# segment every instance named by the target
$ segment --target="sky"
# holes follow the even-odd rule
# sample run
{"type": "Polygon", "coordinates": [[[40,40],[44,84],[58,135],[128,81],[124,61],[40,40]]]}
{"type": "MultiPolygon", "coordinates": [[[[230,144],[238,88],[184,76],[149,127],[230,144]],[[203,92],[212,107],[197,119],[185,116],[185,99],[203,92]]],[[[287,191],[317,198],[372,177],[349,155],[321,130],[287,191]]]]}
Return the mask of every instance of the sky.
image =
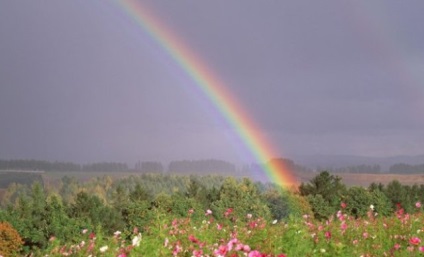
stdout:
{"type": "MultiPolygon", "coordinates": [[[[152,0],[141,2],[157,19],[183,42],[223,83],[278,152],[276,157],[322,154],[373,156],[424,155],[424,45],[424,2],[420,0],[342,1],[333,0],[315,1],[240,1],[152,0]]],[[[235,129],[230,126],[180,65],[171,58],[157,41],[125,11],[119,1],[95,0],[54,1],[15,0],[0,2],[0,159],[37,159],[55,161],[91,162],[114,161],[133,163],[137,161],[164,161],[188,159],[220,159],[238,163],[245,162],[235,129]]]]}

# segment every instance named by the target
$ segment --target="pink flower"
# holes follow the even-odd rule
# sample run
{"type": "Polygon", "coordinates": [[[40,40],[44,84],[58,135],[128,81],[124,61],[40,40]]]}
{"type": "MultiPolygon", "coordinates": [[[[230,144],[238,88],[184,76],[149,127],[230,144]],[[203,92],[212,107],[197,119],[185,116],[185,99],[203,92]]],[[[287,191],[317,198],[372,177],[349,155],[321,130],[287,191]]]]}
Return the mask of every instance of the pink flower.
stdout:
{"type": "Polygon", "coordinates": [[[411,239],[410,237],[409,243],[412,245],[417,245],[421,243],[421,242],[420,238],[416,237],[412,237],[411,239]]]}
{"type": "Polygon", "coordinates": [[[203,252],[200,248],[200,250],[194,250],[193,252],[193,256],[195,257],[199,257],[203,256],[203,252]]]}
{"type": "Polygon", "coordinates": [[[250,246],[248,245],[244,245],[243,247],[243,251],[246,252],[250,252],[251,250],[250,246]]]}
{"type": "Polygon", "coordinates": [[[248,257],[262,257],[262,255],[259,251],[255,250],[253,251],[251,251],[248,255],[248,257]]]}
{"type": "Polygon", "coordinates": [[[401,245],[396,243],[394,246],[395,251],[396,250],[400,249],[401,245]]]}
{"type": "Polygon", "coordinates": [[[199,241],[194,235],[190,234],[188,238],[190,241],[197,244],[199,241]]]}
{"type": "Polygon", "coordinates": [[[178,241],[173,250],[173,255],[175,256],[179,255],[177,254],[183,250],[181,246],[180,247],[180,242],[178,241]]]}
{"type": "Polygon", "coordinates": [[[344,217],[343,213],[339,210],[336,215],[337,217],[340,221],[344,221],[344,217]]]}
{"type": "Polygon", "coordinates": [[[239,244],[238,243],[238,239],[236,238],[234,238],[230,240],[227,245],[227,250],[230,251],[232,250],[234,245],[236,245],[236,249],[237,248],[239,244]]]}
{"type": "Polygon", "coordinates": [[[240,243],[236,244],[236,245],[234,249],[236,251],[242,251],[244,247],[244,245],[240,243]]]}
{"type": "Polygon", "coordinates": [[[347,225],[344,221],[340,226],[341,226],[341,230],[344,231],[347,229],[347,225]]]}
{"type": "Polygon", "coordinates": [[[217,250],[214,251],[215,256],[225,256],[228,250],[227,246],[224,245],[220,245],[217,250]]]}
{"type": "Polygon", "coordinates": [[[222,230],[223,226],[221,224],[217,223],[217,230],[222,230]]]}
{"type": "Polygon", "coordinates": [[[88,246],[87,251],[87,252],[91,252],[94,248],[95,245],[93,241],[92,240],[88,246]]]}
{"type": "Polygon", "coordinates": [[[424,252],[424,246],[421,246],[418,248],[420,252],[424,252]]]}
{"type": "Polygon", "coordinates": [[[331,239],[331,232],[330,231],[326,231],[325,234],[326,239],[329,239],[327,240],[331,239]]]}
{"type": "Polygon", "coordinates": [[[421,208],[421,203],[419,201],[415,203],[416,208],[421,208]]]}
{"type": "Polygon", "coordinates": [[[213,212],[209,209],[207,210],[206,211],[205,216],[211,215],[212,213],[213,212]]]}
{"type": "Polygon", "coordinates": [[[224,216],[227,217],[233,212],[233,209],[231,208],[229,208],[225,211],[224,216]]]}
{"type": "Polygon", "coordinates": [[[342,209],[344,209],[348,206],[347,205],[345,202],[340,202],[342,203],[340,204],[342,209]]]}
{"type": "Polygon", "coordinates": [[[368,238],[368,233],[366,232],[363,233],[363,238],[366,238],[364,239],[368,238]]]}
{"type": "Polygon", "coordinates": [[[252,221],[248,223],[249,228],[252,229],[256,228],[258,225],[255,221],[252,221]]]}
{"type": "Polygon", "coordinates": [[[194,209],[189,209],[188,214],[190,215],[194,213],[194,209]]]}

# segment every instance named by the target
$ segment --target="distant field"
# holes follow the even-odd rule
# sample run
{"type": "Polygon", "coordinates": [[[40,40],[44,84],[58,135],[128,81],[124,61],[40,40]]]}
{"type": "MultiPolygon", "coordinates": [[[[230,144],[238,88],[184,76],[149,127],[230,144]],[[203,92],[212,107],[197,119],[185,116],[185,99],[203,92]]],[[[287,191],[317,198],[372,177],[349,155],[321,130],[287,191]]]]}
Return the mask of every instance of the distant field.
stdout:
{"type": "MultiPolygon", "coordinates": [[[[0,188],[6,188],[8,184],[13,182],[26,184],[30,184],[36,180],[41,180],[45,183],[50,184],[54,184],[61,180],[64,176],[73,177],[80,181],[85,182],[97,177],[109,176],[115,179],[124,178],[132,175],[136,176],[144,173],[134,171],[122,172],[47,172],[40,173],[28,172],[0,172],[0,188]]],[[[342,178],[342,182],[348,186],[362,186],[367,187],[373,182],[385,184],[386,185],[393,180],[397,180],[402,184],[407,185],[420,184],[424,184],[424,174],[410,174],[406,175],[396,174],[364,174],[342,173],[333,173],[342,178]]],[[[298,181],[306,183],[319,173],[313,173],[303,172],[297,174],[298,181]]],[[[184,174],[175,174],[179,176],[184,174]]]]}
{"type": "MultiPolygon", "coordinates": [[[[394,180],[398,180],[402,184],[408,185],[419,184],[424,184],[424,174],[409,174],[405,175],[397,174],[364,174],[342,173],[333,173],[342,178],[343,183],[349,186],[369,186],[372,182],[381,183],[386,185],[394,180]]],[[[137,176],[143,174],[139,172],[119,172],[115,173],[111,172],[73,172],[69,173],[55,172],[47,172],[43,174],[44,179],[53,180],[58,180],[65,176],[74,177],[82,181],[86,181],[92,178],[96,177],[109,176],[115,178],[120,178],[127,177],[133,175],[137,176]]],[[[300,182],[308,182],[319,173],[309,173],[305,172],[298,174],[298,178],[300,182]]]]}
{"type": "MultiPolygon", "coordinates": [[[[424,184],[424,174],[404,174],[406,175],[398,174],[365,174],[343,173],[332,173],[342,178],[343,183],[349,186],[365,186],[365,187],[369,186],[372,182],[385,184],[386,185],[394,180],[398,180],[402,184],[407,185],[420,184],[424,184]]],[[[319,173],[303,173],[299,175],[301,182],[306,182],[310,181],[310,180],[319,173]]]]}
{"type": "Polygon", "coordinates": [[[410,174],[406,175],[396,174],[338,174],[342,178],[345,184],[368,186],[370,183],[374,182],[378,183],[387,184],[394,180],[398,180],[402,184],[407,185],[420,184],[424,184],[424,174],[410,174]]]}
{"type": "Polygon", "coordinates": [[[143,173],[132,171],[134,172],[103,172],[93,171],[87,172],[77,171],[74,171],[70,172],[45,172],[43,175],[43,179],[45,183],[50,184],[54,184],[60,181],[65,176],[76,179],[83,182],[86,182],[94,178],[98,178],[106,176],[108,176],[114,179],[116,179],[128,177],[132,175],[137,176],[137,175],[141,175],[143,173]]]}
{"type": "Polygon", "coordinates": [[[42,182],[43,181],[42,176],[43,172],[35,171],[15,171],[7,170],[5,171],[0,171],[0,188],[6,188],[9,184],[14,183],[25,184],[29,185],[36,181],[42,182]]]}

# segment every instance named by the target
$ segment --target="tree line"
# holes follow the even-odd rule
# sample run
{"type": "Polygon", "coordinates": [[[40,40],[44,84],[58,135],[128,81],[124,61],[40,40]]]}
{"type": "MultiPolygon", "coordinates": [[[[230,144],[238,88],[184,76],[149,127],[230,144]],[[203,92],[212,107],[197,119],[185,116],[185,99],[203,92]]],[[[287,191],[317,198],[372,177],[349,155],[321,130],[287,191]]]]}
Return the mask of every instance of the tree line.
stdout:
{"type": "MultiPolygon", "coordinates": [[[[19,159],[15,160],[0,160],[0,170],[55,171],[61,172],[84,171],[118,172],[133,171],[137,171],[147,173],[156,172],[163,173],[165,172],[187,174],[198,173],[212,173],[233,174],[237,173],[244,174],[250,173],[254,174],[262,170],[263,164],[252,164],[244,165],[239,169],[233,164],[226,161],[213,159],[199,160],[190,160],[172,161],[165,167],[160,161],[138,161],[133,168],[129,167],[126,163],[116,162],[100,162],[84,164],[80,164],[71,162],[60,162],[58,161],[52,162],[40,160],[30,160],[19,159]]],[[[353,165],[344,167],[332,168],[319,168],[319,170],[327,170],[336,173],[383,173],[379,164],[371,165],[364,165],[353,165]]],[[[424,173],[424,164],[413,165],[400,163],[389,166],[389,173],[404,174],[411,174],[424,173]]],[[[295,172],[311,172],[312,169],[295,163],[294,161],[284,158],[275,158],[270,160],[268,164],[274,162],[283,162],[286,167],[295,172]]]]}

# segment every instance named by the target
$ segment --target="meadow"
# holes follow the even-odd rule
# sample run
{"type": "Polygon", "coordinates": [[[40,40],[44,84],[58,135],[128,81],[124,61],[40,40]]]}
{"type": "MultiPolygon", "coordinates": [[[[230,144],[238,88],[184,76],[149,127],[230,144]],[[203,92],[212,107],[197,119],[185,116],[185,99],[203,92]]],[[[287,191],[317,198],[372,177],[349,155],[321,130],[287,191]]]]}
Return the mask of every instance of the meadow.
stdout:
{"type": "Polygon", "coordinates": [[[371,206],[367,218],[359,219],[346,215],[342,208],[328,220],[318,221],[305,214],[302,219],[276,220],[268,220],[248,214],[242,215],[235,213],[231,209],[227,209],[222,220],[216,221],[211,210],[205,210],[203,220],[195,220],[190,217],[196,210],[191,209],[187,210],[187,216],[183,218],[173,218],[158,215],[154,223],[150,224],[144,233],[140,233],[137,229],[127,234],[117,231],[111,235],[98,235],[95,231],[81,230],[81,242],[75,244],[65,243],[51,237],[48,248],[42,253],[49,256],[197,256],[242,256],[257,257],[274,256],[278,257],[291,256],[417,256],[424,255],[423,232],[424,216],[422,212],[411,215],[405,213],[400,209],[390,217],[380,219],[377,212],[371,206]]]}

